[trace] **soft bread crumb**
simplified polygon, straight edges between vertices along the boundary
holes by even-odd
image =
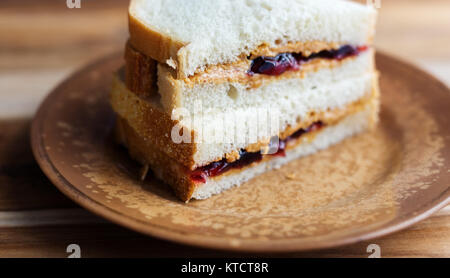
[[[145,27],[144,31],[130,28],[131,40],[146,41],[141,36],[153,39],[151,45],[164,45],[165,49],[153,53],[156,60],[163,62],[171,58],[175,60],[180,78],[190,76],[200,69],[204,69],[208,65],[222,64],[236,61],[243,54],[248,55],[259,46],[264,44],[272,46],[294,42],[320,41],[334,43],[361,45],[370,44],[374,34],[376,15],[376,8],[342,0],[286,0],[280,1],[262,0],[132,0],[129,9],[130,17]]]
[[[296,178],[296,174],[294,173],[290,173],[286,175],[286,178],[290,180],[294,180]]]
[[[176,69],[177,67],[176,63],[173,58],[169,58],[171,59],[166,60],[166,64],[171,67],[171,68]]]
[[[246,168],[235,174],[220,176],[216,178],[210,179],[204,184],[196,188],[192,198],[197,199],[206,199],[212,196],[220,193],[233,187],[239,186],[256,176],[268,171],[279,168],[283,165],[291,161],[327,148],[349,137],[370,129],[371,119],[378,113],[377,109],[371,105],[367,105],[366,109],[358,113],[348,116],[335,126],[326,127],[320,131],[312,142],[308,142],[299,145],[295,148],[286,152],[286,157],[276,157],[265,162],[261,162],[250,168]]]

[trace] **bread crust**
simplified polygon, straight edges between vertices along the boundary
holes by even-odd
[[[248,57],[249,59],[253,59],[262,56],[275,56],[281,53],[302,53],[305,57],[315,53],[325,50],[337,49],[344,44],[336,42],[312,41],[308,41],[306,42],[290,42],[283,44],[276,42],[276,45],[262,44],[256,49],[252,51]]]
[[[180,123],[171,119],[171,115],[167,115],[160,106],[159,100],[159,96],[155,96],[150,98],[139,96],[128,90],[123,82],[123,76],[116,75],[113,79],[112,89],[110,95],[110,102],[113,109],[118,115],[126,119],[135,130],[144,138],[159,148],[164,150],[166,155],[176,160],[187,167],[191,167],[195,164],[193,158],[196,151],[196,145],[185,143],[177,144],[171,140],[171,136],[172,128]]]
[[[150,167],[155,175],[160,179],[171,186],[177,197],[186,202],[190,200],[195,190],[196,186],[189,177],[189,170],[167,155],[161,149],[145,140],[137,134],[135,130],[131,127],[129,122],[119,116],[116,121],[115,134],[116,141],[120,144],[124,145],[128,150],[130,156],[141,164]]]
[[[182,67],[181,62],[183,59],[183,52],[181,50],[185,45],[184,43],[173,40],[169,37],[167,37],[160,33],[147,27],[132,15],[132,6],[130,6],[128,17],[129,25],[130,42],[133,47],[149,57],[161,63],[169,65],[178,70],[181,78],[183,76],[181,71]],[[172,61],[172,63],[168,63],[168,61]]]
[[[157,62],[133,48],[128,41],[125,48],[125,82],[128,89],[138,95],[145,97],[150,97],[157,94],[158,90],[156,85],[157,81]]]

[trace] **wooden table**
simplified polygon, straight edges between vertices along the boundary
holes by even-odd
[[[112,0],[82,0],[82,9],[67,9],[65,1],[43,0],[1,0],[0,5],[0,257],[67,257],[66,248],[71,242],[80,245],[82,257],[99,257],[212,256],[217,257],[242,255],[182,246],[144,236],[117,226],[95,216],[81,208],[58,192],[42,173],[33,159],[29,145],[30,120],[39,103],[54,86],[76,69],[94,59],[123,48],[127,35],[126,7],[128,1]],[[450,85],[450,2],[446,0],[387,0],[382,2],[377,44],[378,48],[411,61],[429,70]],[[450,207],[446,207],[432,217],[404,231],[376,240],[330,250],[308,253],[283,254],[290,257],[367,257],[366,247],[371,243],[380,244],[383,257],[420,257],[437,256],[450,257]]]

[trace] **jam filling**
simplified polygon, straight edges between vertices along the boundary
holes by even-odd
[[[190,176],[191,180],[197,183],[206,183],[207,177],[214,177],[233,169],[241,169],[251,164],[256,162],[260,162],[263,158],[263,154],[260,152],[246,152],[245,150],[241,150],[239,159],[233,162],[227,162],[226,158],[220,161],[211,163],[211,164],[198,168],[192,172]],[[287,144],[299,138],[303,135],[307,133],[317,131],[325,125],[319,121],[314,123],[306,129],[300,129],[294,133],[283,140],[279,140],[278,151],[274,154],[270,154],[273,156],[280,156],[284,157]]]
[[[262,74],[276,76],[281,74],[289,70],[298,70],[302,64],[314,59],[318,58],[342,60],[348,57],[355,56],[362,52],[368,50],[367,46],[356,47],[349,45],[345,45],[335,50],[324,50],[320,52],[312,54],[308,56],[303,56],[302,53],[283,53],[273,57],[268,57],[262,56],[254,59],[248,72],[250,76],[257,74]]]

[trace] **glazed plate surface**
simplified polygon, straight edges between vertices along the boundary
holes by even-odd
[[[376,131],[351,138],[329,149],[293,162],[278,170],[264,174],[243,185],[203,201],[193,201],[188,204],[178,201],[167,186],[150,176],[144,183],[138,180],[139,166],[127,156],[126,150],[113,144],[111,132],[116,118],[108,103],[112,74],[123,64],[121,52],[103,59],[74,74],[51,93],[39,109],[32,126],[32,145],[35,156],[43,171],[62,192],[85,208],[118,224],[151,236],[197,246],[240,251],[275,252],[307,250],[339,246],[385,235],[407,227],[425,218],[450,202],[450,93],[447,87],[423,71],[383,54],[377,54],[377,65],[381,75],[382,110],[380,123]]]

